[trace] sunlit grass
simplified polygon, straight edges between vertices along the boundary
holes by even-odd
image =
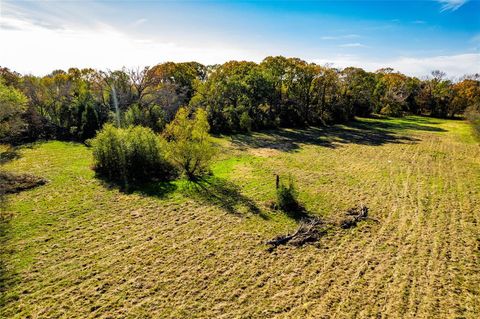
[[[152,185],[125,193],[96,179],[90,167],[92,163],[91,150],[80,144],[59,142],[46,142],[19,149],[20,157],[5,164],[7,170],[34,174],[49,179],[47,185],[9,197],[2,229],[2,293],[0,317],[13,318],[79,317],[179,318],[248,317],[262,318],[323,317],[456,317],[475,318],[480,315],[480,252],[478,248],[480,220],[480,149],[473,141],[471,128],[466,122],[414,117],[401,119],[362,119],[355,123],[317,129],[271,131],[214,138],[221,148],[213,167],[206,194],[183,180]],[[294,230],[298,222],[268,206],[275,197],[275,176],[285,178],[292,175],[299,191],[299,197],[309,214],[337,218],[348,208],[360,203],[367,205],[375,222],[364,222],[349,230],[331,232],[316,245],[299,248],[279,247],[274,254],[266,251],[265,241],[279,234]]]

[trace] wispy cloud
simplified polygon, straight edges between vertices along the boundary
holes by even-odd
[[[349,48],[366,48],[367,46],[363,44],[359,43],[345,43],[347,44],[343,44],[339,45],[340,47]]]
[[[340,40],[349,39],[360,38],[360,35],[356,34],[348,34],[344,35],[328,36],[323,36],[322,35],[321,40]]]
[[[335,67],[344,68],[350,66],[360,67],[370,71],[375,71],[381,68],[387,67],[391,67],[395,70],[406,74],[412,76],[422,77],[427,75],[433,70],[439,69],[447,73],[447,75],[454,77],[459,77],[466,74],[480,73],[480,54],[476,53],[470,53],[466,54],[449,55],[422,57],[424,58],[402,56],[392,59],[373,60],[352,55],[338,55],[332,58],[313,59],[313,62],[323,65],[330,64]]]
[[[436,0],[442,5],[441,10],[442,12],[447,11],[454,11],[458,9],[470,0]]]
[[[472,37],[470,41],[474,43],[480,43],[480,33]]]
[[[144,18],[141,18],[135,21],[131,24],[132,27],[136,27],[141,25],[147,22],[148,20]]]
[[[426,21],[420,20],[415,20],[411,22],[414,24],[426,24]]]

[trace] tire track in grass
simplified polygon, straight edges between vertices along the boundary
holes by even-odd
[[[374,270],[370,269],[370,264],[374,264],[373,260],[377,260],[379,253],[378,249],[380,245],[376,244],[371,246],[370,246],[368,250],[364,252],[369,261],[361,267],[356,277],[351,280],[348,289],[349,296],[348,297],[348,302],[354,304],[361,304],[362,298],[365,303],[365,290],[369,293],[369,289],[365,289],[368,284],[374,281],[375,273],[379,272],[382,273],[390,266],[387,262],[382,262],[377,261],[378,265]],[[403,182],[403,188],[402,197],[406,197],[408,189],[410,176],[410,171],[407,167],[406,174],[406,178]],[[356,314],[353,309],[347,308],[343,310],[343,314],[352,314],[354,317]],[[337,314],[339,313],[340,307],[337,307]],[[355,287],[355,285],[359,285],[359,287]],[[351,293],[353,290],[354,294]]]
[[[475,174],[464,161],[455,160],[451,161],[452,169],[451,174],[455,182],[455,200],[459,205],[461,219],[456,223],[456,233],[460,238],[456,237],[462,247],[461,249],[453,249],[453,257],[455,264],[451,266],[451,271],[455,273],[453,279],[456,284],[455,288],[459,293],[456,299],[458,311],[456,313],[457,316],[463,316],[467,318],[473,318],[475,313],[478,313],[478,301],[480,293],[479,286],[480,288],[479,272],[480,272],[478,252],[475,253],[480,247],[477,247],[476,235],[479,233],[475,231],[475,216],[475,212],[470,200],[472,192],[466,188],[474,188],[472,181],[480,179],[479,175],[475,180]],[[459,144],[456,144],[455,154],[460,154],[465,157],[466,149],[461,147]],[[467,150],[474,154],[475,150],[468,146]],[[460,170],[459,165],[461,164],[464,169]],[[474,287],[473,289],[468,287]]]
[[[358,260],[366,260],[365,251],[371,251],[390,233],[390,229],[398,213],[398,209],[392,206],[386,218],[381,220],[381,225],[374,237],[369,240],[365,247],[355,248],[355,234],[351,234],[346,237],[351,246],[354,245],[353,253],[346,249],[343,250],[341,255],[349,256],[339,262],[335,270],[337,271],[341,264],[345,265],[341,267],[344,272],[339,277],[332,273],[331,277],[337,278],[342,282],[331,285],[332,289],[328,290],[322,297],[319,308],[324,309],[323,313],[329,313],[336,303],[340,303],[344,300],[348,300],[348,290],[346,291],[345,286],[347,286],[359,276],[362,270],[358,265]],[[398,190],[398,185],[396,182],[388,183],[397,177],[396,167],[389,166],[389,177],[384,186],[388,194],[387,203],[394,197]],[[385,158],[391,158],[395,151],[394,147],[390,149],[389,155]],[[365,264],[362,263],[360,267],[365,267]]]
[[[388,314],[402,313],[404,304],[412,283],[408,279],[406,273],[410,272],[412,268],[408,268],[405,272],[405,262],[408,258],[409,251],[415,241],[409,238],[416,235],[410,231],[412,227],[411,222],[412,214],[408,200],[411,181],[412,169],[410,165],[405,168],[407,178],[403,182],[403,187],[402,191],[397,193],[397,202],[399,206],[399,213],[397,221],[396,219],[397,226],[386,239],[387,242],[396,248],[394,254],[385,261],[385,268],[384,273],[388,273],[388,269],[391,269],[390,278],[382,277],[389,283],[386,288],[384,312]],[[395,295],[399,293],[399,289],[403,291],[399,297]],[[389,288],[392,289],[389,293]],[[401,177],[403,174],[399,174]],[[418,153],[418,145],[417,150]]]
[[[320,314],[325,314],[326,312],[321,310],[323,308],[318,306],[318,299],[325,300],[325,295],[328,293],[329,289],[335,287],[334,278],[338,278],[332,271],[337,272],[339,267],[333,267],[333,265],[340,266],[344,261],[345,255],[351,255],[350,250],[358,250],[358,247],[350,248],[352,241],[352,236],[335,236],[329,240],[329,245],[336,249],[334,253],[331,248],[329,255],[331,258],[324,260],[322,269],[316,271],[320,274],[315,277],[313,282],[309,282],[308,286],[305,290],[305,293],[309,296],[305,299],[311,299],[315,300],[307,303],[304,307],[306,309],[313,307],[312,311],[317,312],[320,310]],[[372,157],[370,161],[375,161],[377,157]],[[349,163],[348,159],[343,162]],[[340,240],[340,244],[335,241]],[[378,156],[378,153],[374,154]],[[320,289],[317,287],[323,287]]]
[[[433,239],[431,255],[427,269],[428,278],[427,282],[422,285],[426,290],[425,303],[421,304],[421,313],[423,317],[438,316],[446,317],[453,304],[450,298],[450,293],[452,286],[449,269],[449,259],[451,255],[452,247],[452,238],[458,235],[453,228],[456,222],[458,214],[451,209],[451,203],[457,204],[454,197],[452,199],[450,173],[452,170],[448,157],[446,160],[440,159],[436,161],[438,165],[435,165],[436,169],[431,176],[432,180],[431,188],[432,192],[432,211],[434,215],[430,216],[428,222]],[[441,152],[450,152],[447,144],[443,142],[439,146]],[[439,309],[445,310],[439,313]]]
[[[425,270],[429,261],[428,246],[424,243],[428,242],[428,235],[425,231],[427,228],[427,220],[425,217],[425,213],[427,208],[424,204],[424,191],[428,181],[423,172],[422,167],[425,167],[425,159],[422,159],[422,162],[417,163],[416,170],[416,188],[415,196],[411,196],[411,203],[412,207],[416,207],[415,212],[416,230],[419,234],[418,238],[415,243],[415,250],[413,254],[415,257],[415,267],[413,267],[412,290],[411,297],[408,304],[407,309],[409,309],[408,317],[414,318],[418,315],[419,307],[425,297],[424,293],[421,288],[426,279]]]
[[[386,306],[390,297],[386,292],[387,287],[392,285],[392,280],[395,268],[395,258],[399,258],[398,239],[392,236],[398,231],[395,227],[385,239],[385,242],[382,246],[378,247],[377,254],[383,257],[376,268],[370,272],[371,277],[366,277],[363,289],[370,292],[373,296],[373,301],[365,308],[360,313],[359,317],[380,317],[386,313]],[[408,199],[412,204],[414,196],[411,193],[411,188],[409,185],[417,183],[418,176],[412,173],[418,165],[407,165],[407,177],[403,182],[403,193],[400,197],[404,198],[404,203]],[[402,153],[405,158],[406,154],[410,159],[410,163],[416,164],[420,149],[419,145],[409,145],[407,152]],[[362,294],[360,289],[357,299],[362,299]],[[402,211],[405,211],[406,203],[402,204]],[[391,247],[395,247],[392,252]],[[415,206],[411,204],[407,206]]]
[[[402,228],[394,229],[390,235],[386,240],[389,245],[396,248],[394,252],[384,262],[386,267],[381,270],[375,280],[369,280],[369,284],[373,287],[381,287],[380,294],[383,294],[384,308],[377,308],[376,313],[371,315],[379,316],[397,311],[401,313],[405,312],[405,304],[410,300],[412,295],[411,291],[415,284],[416,277],[411,273],[416,270],[411,264],[405,270],[405,260],[410,259],[409,255],[415,255],[418,250],[418,238],[419,234],[411,231],[421,222],[417,215],[419,209],[414,200],[419,196],[411,191],[415,189],[414,185],[418,185],[418,176],[412,172],[418,171],[418,160],[421,147],[426,142],[422,138],[422,143],[416,145],[412,156],[407,165],[407,179],[403,182],[404,188],[401,196],[403,204],[401,210],[400,220],[398,221]],[[403,285],[403,291],[400,296],[396,296],[398,288],[397,287]],[[402,154],[408,159],[410,152]],[[397,302],[397,306],[393,307],[395,302]],[[399,276],[404,273],[403,277]]]
[[[404,181],[403,193],[399,194],[402,200],[401,214],[398,221],[399,225],[397,229],[393,229],[386,240],[388,244],[395,248],[393,254],[389,256],[385,262],[385,269],[379,272],[378,281],[372,281],[370,284],[375,287],[377,285],[381,288],[379,294],[383,295],[384,304],[383,308],[378,309],[376,316],[395,313],[397,316],[404,311],[405,305],[411,297],[411,291],[413,284],[411,281],[412,273],[415,269],[409,262],[410,256],[418,251],[418,233],[411,231],[422,221],[418,217],[418,207],[415,203],[413,194],[411,190],[414,183],[418,183],[418,178],[412,172],[418,169],[419,162],[418,157],[426,142],[432,142],[428,139],[422,139],[422,143],[415,146],[414,155],[407,165],[410,178]],[[409,152],[403,155],[409,157]]]

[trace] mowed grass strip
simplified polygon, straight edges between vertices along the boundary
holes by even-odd
[[[363,119],[348,125],[300,130],[281,130],[215,138],[223,149],[213,167],[214,176],[221,182],[212,186],[215,200],[192,194],[190,187],[181,181],[126,194],[95,179],[91,168],[91,151],[82,145],[62,142],[39,143],[19,150],[20,156],[3,165],[6,170],[43,176],[50,181],[47,185],[11,196],[3,213],[1,264],[2,295],[0,317],[17,318],[196,318],[273,318],[369,318],[374,317],[477,318],[480,314],[480,148],[473,138],[471,128],[466,122],[413,117],[402,119]],[[295,230],[298,221],[267,207],[275,195],[275,174],[293,177],[307,212],[333,219],[340,218],[346,209],[360,203],[367,205],[374,221],[361,222],[355,229],[331,231],[316,245],[299,248],[280,247],[272,253],[267,252],[264,242],[279,234]]]

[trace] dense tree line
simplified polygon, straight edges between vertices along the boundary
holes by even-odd
[[[277,127],[298,127],[342,122],[350,120],[357,116],[367,116],[375,112],[396,117],[407,113],[441,117],[453,117],[466,111],[470,114],[476,114],[480,109],[480,75],[467,76],[454,82],[446,78],[444,73],[435,71],[425,79],[410,77],[387,68],[372,73],[351,66],[342,70],[303,61],[298,58],[266,57],[261,63],[233,61],[221,65],[205,66],[195,62],[179,63],[168,62],[151,67],[105,71],[72,68],[67,71],[57,70],[46,76],[21,75],[6,68],[0,68],[0,126],[1,138],[21,141],[42,138],[66,138],[84,140],[93,137],[98,129],[108,122],[115,122],[115,103],[117,103],[122,125],[139,125],[148,127],[158,133],[174,118],[179,107],[186,106],[192,110],[200,108],[205,110],[212,132],[235,132]]]

